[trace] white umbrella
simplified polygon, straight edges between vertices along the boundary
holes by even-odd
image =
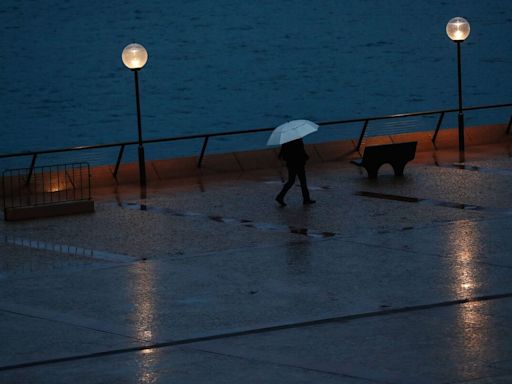
[[[266,145],[280,145],[303,137],[318,130],[319,126],[315,123],[307,120],[294,120],[283,124],[275,128],[268,140]]]

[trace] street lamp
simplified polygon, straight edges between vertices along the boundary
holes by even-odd
[[[449,38],[457,44],[458,77],[458,123],[459,145],[459,151],[460,161],[464,163],[464,152],[465,148],[464,141],[464,117],[462,107],[462,86],[461,63],[461,43],[464,42],[470,33],[470,25],[468,21],[461,17],[455,17],[449,21],[446,27],[446,32]]]
[[[146,184],[146,176],[145,167],[144,150],[142,142],[141,114],[140,107],[138,71],[144,67],[148,59],[148,55],[146,50],[141,44],[133,43],[128,45],[123,49],[122,56],[122,61],[126,67],[133,71],[135,82],[136,103],[137,111],[138,133],[138,149],[139,171],[139,179],[141,188],[145,188]]]

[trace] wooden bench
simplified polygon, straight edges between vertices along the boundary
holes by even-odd
[[[377,178],[379,168],[385,163],[389,163],[393,168],[395,176],[403,176],[403,172],[406,164],[415,158],[417,142],[408,142],[392,144],[369,146],[365,147],[363,157],[359,160],[352,160],[351,163],[365,168],[368,174],[368,178],[372,179]]]

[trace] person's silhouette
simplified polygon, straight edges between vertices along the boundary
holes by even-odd
[[[298,176],[301,186],[304,205],[316,203],[310,197],[305,174],[305,164],[309,158],[304,148],[304,144],[302,139],[298,139],[282,144],[281,149],[279,154],[279,158],[285,161],[288,171],[288,180],[284,185],[280,193],[276,196],[275,200],[282,206],[286,206],[284,198],[289,189],[293,186],[296,178]]]

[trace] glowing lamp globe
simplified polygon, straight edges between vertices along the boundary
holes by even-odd
[[[446,27],[446,32],[448,36],[452,41],[457,42],[461,42],[465,40],[469,36],[470,32],[470,26],[469,22],[465,19],[461,17],[456,17],[451,19],[448,23]]]
[[[122,61],[126,67],[132,70],[138,70],[142,68],[146,64],[148,59],[148,55],[146,50],[141,44],[133,43],[128,45],[123,49],[122,56]]]

